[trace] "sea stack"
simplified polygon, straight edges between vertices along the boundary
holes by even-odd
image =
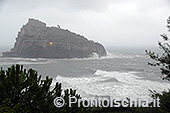
[[[86,58],[91,57],[93,53],[97,53],[99,57],[106,56],[106,51],[102,44],[89,40],[83,36],[80,35],[61,28],[58,24],[57,27],[47,27],[45,23],[35,19],[29,19],[27,24],[22,27],[19,32],[14,46],[9,52],[3,52],[3,57],[13,57],[32,58]]]

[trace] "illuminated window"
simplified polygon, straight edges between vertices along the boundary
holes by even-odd
[[[48,44],[52,45],[54,43],[51,42]]]

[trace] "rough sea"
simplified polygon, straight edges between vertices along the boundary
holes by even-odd
[[[39,74],[44,77],[48,76],[53,78],[53,82],[52,87],[57,82],[62,83],[62,88],[64,89],[71,88],[76,90],[84,98],[100,96],[109,96],[117,98],[123,99],[127,97],[150,99],[151,94],[149,90],[154,90],[158,92],[165,91],[170,87],[170,83],[165,80],[161,80],[161,74],[159,68],[155,67],[148,66],[146,62],[153,62],[145,53],[145,48],[107,48],[108,53],[106,57],[99,58],[95,53],[94,56],[90,58],[78,59],[50,59],[40,58],[36,59],[32,58],[0,58],[0,67],[3,67],[4,70],[14,64],[22,64],[27,69],[32,68],[38,71]],[[9,50],[9,48],[5,48],[1,47],[0,49],[0,53],[3,51]],[[153,51],[157,49],[147,48]]]

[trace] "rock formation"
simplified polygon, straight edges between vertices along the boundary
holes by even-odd
[[[106,56],[106,52],[103,46],[99,43],[94,42],[89,40],[84,37],[77,34],[73,33],[68,30],[61,29],[60,27],[47,27],[46,24],[38,20],[33,19],[29,19],[28,23],[21,28],[20,32],[19,32],[15,43],[14,48],[11,49],[10,52],[5,52],[3,53],[3,57],[12,57],[41,58],[79,58],[90,57],[93,53],[97,53],[99,57],[104,56]]]

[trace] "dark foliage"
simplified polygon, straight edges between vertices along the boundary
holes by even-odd
[[[155,52],[147,51],[146,49],[146,53],[150,56],[150,58],[154,60],[154,63],[149,63],[151,62],[147,63],[152,66],[157,66],[159,67],[162,74],[163,75],[162,78],[166,80],[170,81],[170,46],[168,36],[165,34],[164,34],[160,36],[164,39],[163,40],[162,42],[158,42],[159,47],[162,51],[163,52],[160,56],[160,54],[156,54]],[[160,94],[155,91],[151,91],[152,93],[152,97],[154,98],[159,97],[160,99],[160,108],[161,112],[170,112],[170,91],[166,92],[165,91]],[[167,21],[168,25],[167,24],[168,30],[169,32],[170,30],[170,16]]]
[[[156,54],[155,52],[147,51],[146,49],[146,52],[150,57],[152,59],[156,62],[152,63],[149,62],[148,64],[152,66],[156,66],[160,67],[160,68],[162,75],[164,75],[162,78],[167,80],[170,81],[170,46],[168,36],[165,34],[161,35],[162,39],[163,37],[163,42],[158,42],[159,48],[164,52],[160,55],[161,54]],[[167,24],[168,30],[169,32],[170,30],[170,16],[167,21],[168,25]]]
[[[69,105],[65,105],[64,107],[59,108],[55,107],[53,102],[56,97],[62,97],[65,99],[66,103],[68,103],[68,97],[70,96],[74,96],[81,99],[80,95],[76,94],[76,91],[71,89],[69,91],[68,89],[64,91],[64,94],[62,94],[61,83],[56,83],[55,87],[51,90],[52,79],[47,76],[45,80],[41,80],[41,76],[39,76],[36,70],[31,69],[27,70],[22,68],[24,67],[19,65],[14,66],[13,64],[13,66],[7,69],[6,71],[1,68],[0,73],[0,111],[3,112],[7,112],[28,113],[53,113],[57,112],[68,113],[66,112],[75,113],[81,113],[86,112],[90,109],[88,108],[78,107],[76,103],[70,107],[67,106]]]

